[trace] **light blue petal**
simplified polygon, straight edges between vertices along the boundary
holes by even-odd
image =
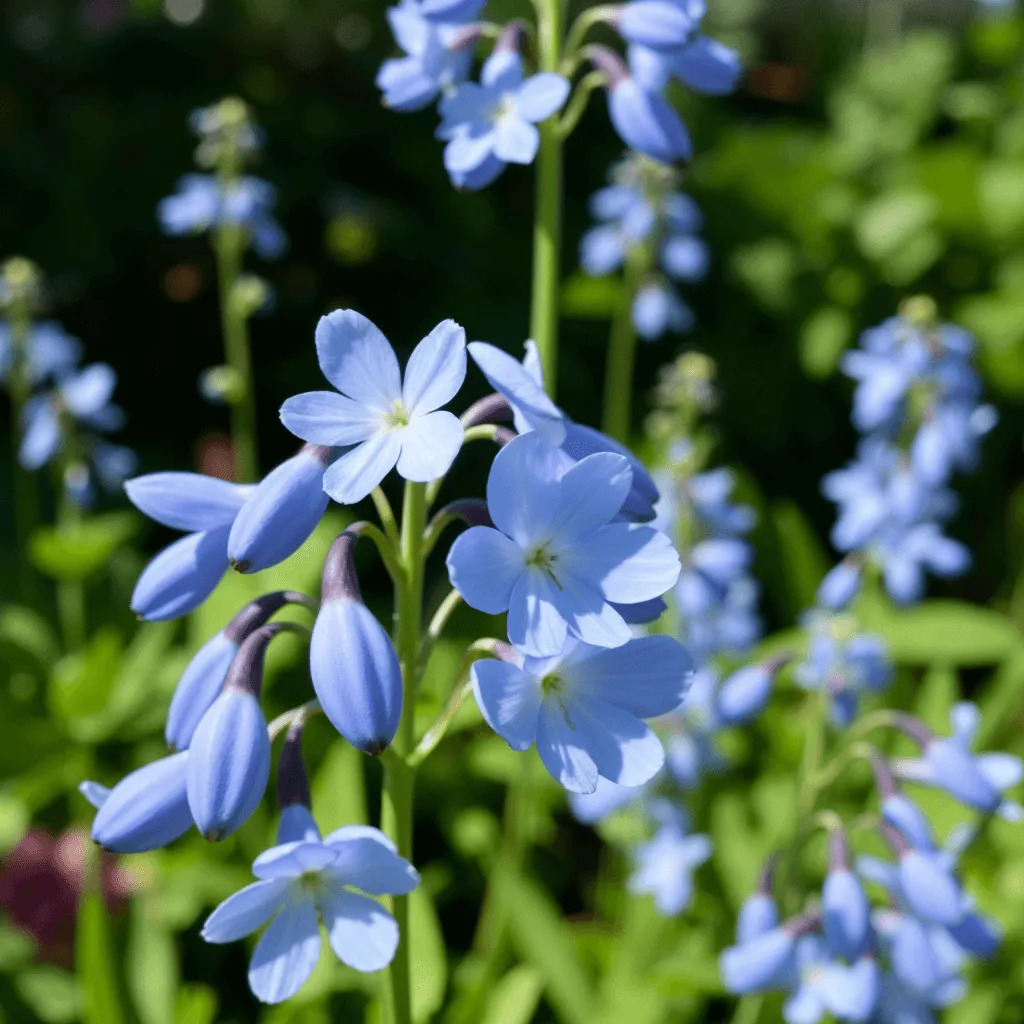
[[[878,965],[874,959],[866,957],[849,966],[835,963],[827,965],[820,980],[819,987],[828,1010],[840,1020],[859,1022],[865,1022],[871,1017],[877,1003],[880,981],[880,973]]]
[[[233,942],[250,934],[259,928],[283,906],[290,882],[284,878],[253,883],[230,896],[217,907],[204,923],[201,935],[207,942],[220,944]]]
[[[981,713],[976,704],[964,701],[956,704],[950,711],[950,721],[956,740],[966,748],[970,748],[973,743],[978,729],[981,723]]]
[[[650,92],[659,93],[663,92],[671,80],[673,68],[673,54],[631,42],[627,48],[627,61],[631,74],[641,87]]]
[[[331,948],[341,961],[356,970],[366,972],[381,970],[392,961],[399,942],[399,930],[394,918],[377,902],[364,896],[338,889],[327,894],[322,899],[321,906]]]
[[[436,411],[421,415],[414,416],[406,427],[396,430],[394,434],[401,446],[401,451],[397,464],[398,474],[409,481],[428,482],[443,476],[447,473],[460,449],[464,438],[464,429],[456,416],[446,411]]]
[[[180,678],[172,698],[165,729],[165,737],[170,747],[175,750],[184,750],[188,748],[195,730],[203,716],[219,695],[230,665],[238,651],[238,644],[229,640],[221,633],[217,633],[194,656]]]
[[[661,596],[673,587],[678,579],[681,565],[678,555],[668,536],[648,526],[616,522],[599,530],[584,543],[573,547],[564,557],[567,571],[598,586],[607,600],[623,604],[632,604]]]
[[[394,737],[402,714],[403,698],[401,673],[396,653],[389,637],[375,617],[361,602],[341,598],[324,602],[314,626],[310,649],[310,667],[313,685],[324,712],[336,729],[354,746],[368,753],[381,754]]]
[[[401,399],[401,380],[398,362],[391,345],[377,327],[365,317],[352,309],[334,311],[319,320],[315,335],[317,353],[321,369],[328,381],[339,391],[361,405],[378,412],[391,413],[394,401]]]
[[[313,444],[332,446],[345,446],[355,444],[368,439],[382,428],[380,413],[338,393],[320,391],[304,393],[287,399],[280,408],[280,418],[286,429],[303,440]]]
[[[319,872],[331,865],[338,859],[337,851],[327,846],[318,840],[306,840],[302,839],[272,847],[257,857],[253,863],[253,873],[256,877],[264,880],[275,879],[296,879],[307,873]]]
[[[236,830],[249,819],[261,801],[269,779],[271,752],[265,720],[257,698],[248,692],[226,691],[217,700],[199,723],[190,743],[187,777],[188,803],[199,831],[210,840],[218,841]]]
[[[491,659],[474,662],[471,673],[473,690],[479,707],[488,724],[514,749],[520,751],[528,750],[535,741],[542,698],[540,681],[513,664]]]
[[[720,957],[720,968],[727,989],[735,994],[744,994],[766,990],[777,986],[782,978],[786,978],[792,968],[794,947],[794,939],[780,927],[749,941],[726,949]]]
[[[772,898],[762,893],[754,893],[743,902],[738,915],[736,934],[738,943],[742,944],[770,931],[779,924],[778,910]]]
[[[427,413],[439,408],[453,399],[463,384],[466,372],[466,345],[464,329],[452,320],[445,320],[436,326],[415,348],[408,361],[403,388],[403,403],[409,412],[417,414]]]
[[[831,950],[837,955],[849,961],[857,960],[865,950],[870,934],[870,907],[865,893],[858,879],[850,871],[832,871],[827,875],[822,892],[822,905],[823,927]]]
[[[529,569],[520,575],[511,594],[507,623],[509,641],[527,655],[538,657],[549,657],[559,653],[565,642],[568,626],[558,607],[558,591],[553,581],[544,573],[535,569]]]
[[[1018,785],[1024,775],[1024,767],[1019,757],[1005,753],[989,753],[977,756],[978,768],[992,785],[1001,792]]]
[[[729,727],[744,724],[754,718],[766,707],[773,690],[774,673],[765,665],[756,664],[742,667],[722,682],[716,698],[716,709],[722,724]]]
[[[116,386],[117,377],[112,367],[103,363],[90,365],[60,384],[59,389],[64,403],[72,414],[77,418],[87,418],[101,411],[109,402]]]
[[[817,1024],[825,1016],[826,1010],[819,986],[803,982],[786,1001],[783,1006],[782,1015],[786,1024]]]
[[[676,75],[691,88],[706,95],[725,95],[734,91],[743,72],[739,55],[736,51],[713,39],[700,34],[675,57],[672,66]]]
[[[448,554],[446,562],[451,582],[471,607],[489,614],[497,614],[508,610],[514,586],[523,572],[525,563],[523,553],[519,546],[498,531],[487,527],[472,527],[456,538]]]
[[[579,734],[569,723],[560,705],[554,700],[547,700],[542,706],[538,721],[536,742],[537,750],[549,773],[568,791],[576,793],[592,793],[596,790],[599,773],[591,755],[581,745]]]
[[[934,850],[934,843],[931,827],[922,811],[905,795],[897,793],[884,799],[882,805],[883,818],[891,825],[901,831],[912,846],[922,850]]]
[[[580,260],[583,270],[590,276],[604,276],[617,270],[622,266],[625,256],[625,244],[620,230],[617,226],[599,225],[587,231],[580,241]]]
[[[669,636],[653,636],[631,639],[628,643],[613,649],[579,646],[563,664],[562,673],[578,694],[601,699],[641,718],[649,718],[669,713],[681,704],[689,688],[689,676],[693,668],[692,658],[683,646]]]
[[[565,436],[564,415],[546,394],[541,386],[519,361],[496,347],[482,342],[473,342],[468,347],[469,353],[488,381],[495,390],[504,396],[529,426],[551,445],[557,447],[563,443]]]
[[[94,781],[86,780],[79,784],[78,789],[84,798],[96,809],[101,808],[110,794],[111,790],[107,787]]]
[[[320,450],[304,449],[277,467],[258,485],[236,518],[229,535],[228,556],[235,569],[245,573],[254,573],[278,564],[299,550],[314,531],[327,509],[329,498],[322,486],[326,460]]]
[[[407,860],[399,855],[378,830],[359,826],[347,826],[332,833],[327,844],[338,855],[327,873],[341,885],[354,887],[372,895],[404,895],[415,889],[420,880],[417,872]]]
[[[612,704],[595,698],[577,696],[565,709],[565,717],[577,735],[577,742],[592,758],[600,775],[619,785],[634,787],[642,785],[654,777],[664,764],[664,749],[658,736],[638,717]]]
[[[515,108],[519,115],[528,121],[536,123],[543,121],[562,108],[569,95],[570,83],[564,76],[550,72],[543,72],[532,76],[519,86],[515,96]]]
[[[513,114],[506,114],[495,123],[493,155],[504,162],[525,165],[532,163],[539,147],[539,131],[531,122]]]
[[[709,262],[709,252],[706,244],[699,239],[689,236],[678,236],[667,239],[661,250],[660,259],[662,267],[668,275],[679,281],[693,282],[701,280],[707,273]]]
[[[685,127],[674,108],[660,95],[645,91],[636,81],[627,78],[611,89],[608,97],[610,118],[619,136],[627,145],[656,160],[670,164],[680,160],[689,160],[692,156],[692,143]]]
[[[498,49],[493,52],[484,63],[481,73],[481,81],[484,86],[501,92],[514,91],[522,81],[522,58],[516,50]]]
[[[472,130],[463,127],[452,138],[445,147],[443,159],[445,169],[452,175],[468,174],[483,166],[489,159],[494,157],[495,134],[491,125],[473,125]]]
[[[568,573],[561,573],[558,578],[558,588],[553,595],[556,607],[566,622],[570,633],[586,643],[607,648],[618,647],[628,642],[633,636],[631,629],[616,609],[606,601],[600,590],[587,580],[580,579]]]
[[[633,0],[619,10],[618,27],[623,37],[630,42],[663,49],[675,49],[685,44],[693,31],[699,26],[701,11],[695,16],[682,5],[671,0]]]
[[[323,488],[332,499],[341,504],[354,504],[368,496],[395,466],[401,453],[401,445],[395,430],[381,433],[358,445],[340,457],[326,470],[323,480]]]
[[[201,474],[182,472],[166,472],[140,476],[126,482],[124,486],[129,500],[148,517],[170,528],[191,532],[212,530],[219,527],[230,526],[243,506],[252,488]]]
[[[600,823],[613,813],[641,797],[647,791],[645,787],[629,787],[619,786],[600,776],[595,791],[587,794],[573,793],[569,795],[570,808],[575,819],[583,824],[592,825]]]
[[[992,957],[998,949],[1001,939],[1000,931],[993,923],[972,911],[967,913],[961,923],[949,927],[949,933],[957,944],[973,956],[984,958]]]
[[[561,494],[560,477],[572,463],[565,454],[548,443],[536,431],[516,437],[494,457],[487,484],[487,498],[490,514],[496,527],[522,547],[548,539],[547,532],[556,513]]]
[[[62,435],[59,417],[47,395],[38,395],[29,400],[24,409],[22,417],[23,433],[18,451],[18,460],[22,468],[31,471],[38,470],[55,456],[61,444]]]
[[[288,902],[273,920],[257,945],[250,964],[248,979],[251,990],[263,1003],[276,1004],[293,997],[310,977],[319,959],[321,940],[316,910],[312,902]]]
[[[176,618],[192,611],[204,602],[216,587],[228,566],[227,545],[230,527],[224,526],[209,531],[190,534],[164,549],[149,563],[137,582],[131,598],[131,610],[144,619],[154,621]]]
[[[936,857],[924,855],[914,850],[901,857],[898,867],[901,889],[908,903],[915,913],[924,920],[946,925],[955,924],[962,920],[966,909],[964,895],[952,872],[943,866]]]
[[[294,803],[282,809],[277,836],[278,845],[301,841],[306,842],[320,842],[321,838],[318,826],[309,808],[300,803]]]
[[[384,61],[378,72],[375,83],[384,93],[382,100],[384,105],[399,112],[410,112],[423,109],[431,104],[438,94],[440,87],[436,78],[426,72],[420,59],[415,56]]]
[[[562,477],[558,506],[550,526],[552,537],[557,544],[571,544],[587,538],[606,525],[617,515],[630,491],[632,483],[632,470],[627,459],[614,453],[598,453],[586,457],[571,467]]]

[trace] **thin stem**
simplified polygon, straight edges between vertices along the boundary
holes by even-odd
[[[465,428],[464,433],[463,444],[479,440],[496,441],[499,427],[495,424],[478,424]],[[444,475],[430,482],[426,488],[426,504],[428,508],[432,507],[445,480]]]
[[[556,119],[550,118],[539,126],[540,142],[537,160],[537,184],[534,227],[533,275],[531,309],[531,336],[538,346],[548,392],[554,398],[557,389],[558,305],[559,298],[562,202],[563,146]],[[535,0],[538,18],[539,70],[556,73],[561,62],[564,10],[564,0]]]
[[[756,1024],[761,1015],[765,1000],[762,994],[744,996],[737,1004],[731,1024]]]
[[[575,129],[587,108],[591,96],[594,91],[607,83],[607,76],[601,71],[592,71],[585,76],[577,86],[563,114],[558,122],[557,129],[559,137],[563,140],[567,139]]]
[[[430,653],[434,645],[442,634],[448,621],[462,601],[462,596],[457,590],[452,589],[440,604],[430,622],[420,648],[420,663],[421,667],[425,666]]]
[[[419,767],[440,743],[465,699],[472,690],[471,680],[465,679],[457,686],[453,690],[446,705],[438,719],[426,732],[409,758],[409,765],[415,768]]]
[[[318,700],[315,699],[283,713],[272,720],[268,727],[268,735],[272,742],[292,724],[297,722],[304,723],[315,714],[322,713],[322,709]]]
[[[14,495],[18,546],[21,551],[26,551],[38,519],[38,494],[35,476],[20,466],[19,451],[23,428],[24,408],[31,394],[31,386],[25,371],[31,330],[31,310],[29,300],[25,298],[11,303],[9,315],[12,357],[9,378],[9,390],[11,405],[11,435],[13,450]],[[24,568],[27,592],[30,588],[28,568]]]
[[[575,69],[575,59],[588,34],[592,28],[601,23],[613,21],[617,14],[617,8],[610,5],[599,5],[584,10],[577,17],[569,30],[565,46],[565,57],[563,61],[563,74],[570,75]]]
[[[632,400],[637,334],[633,319],[633,304],[649,263],[650,256],[646,246],[635,246],[627,255],[621,300],[612,321],[606,362],[602,427],[605,433],[625,444],[629,441],[632,412]]]
[[[393,510],[391,504],[383,490],[378,486],[371,493],[377,513],[385,532],[397,551],[400,545],[400,538]]]
[[[65,650],[69,652],[77,651],[85,646],[87,638],[86,608],[84,586],[80,579],[62,579],[57,582],[57,609]],[[56,485],[61,495],[58,516],[58,525],[61,530],[73,530],[80,524],[81,514],[79,509],[67,495],[62,478],[58,478]]]
[[[256,408],[247,315],[245,310],[236,300],[235,291],[241,272],[246,240],[242,229],[236,225],[222,224],[217,229],[213,242],[216,254],[225,360],[235,374],[235,391],[230,398],[231,428],[235,459],[235,477],[238,482],[255,482],[258,478]]]
[[[394,584],[399,585],[404,575],[404,571],[399,558],[399,552],[400,542],[392,542],[390,538],[374,524],[369,522],[360,522],[359,527],[360,536],[365,537],[371,541],[377,549]]]

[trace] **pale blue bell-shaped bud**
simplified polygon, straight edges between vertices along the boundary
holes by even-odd
[[[187,749],[200,722],[219,695],[231,665],[243,641],[286,604],[304,602],[303,595],[287,591],[280,591],[262,596],[244,607],[227,626],[213,637],[197,652],[181,677],[173,695],[165,728],[165,737],[172,750]]]
[[[324,471],[333,459],[334,448],[307,444],[295,455],[270,472],[255,489],[235,519],[228,540],[228,557],[233,568],[242,573],[255,573],[279,563],[297,551],[313,532],[327,509],[329,498],[323,488]]]
[[[719,719],[726,726],[737,726],[750,721],[764,709],[771,697],[777,664],[754,664],[740,668],[725,680],[719,690],[715,703]]]
[[[310,649],[310,666],[313,685],[324,712],[333,725],[352,745],[369,754],[379,755],[387,748],[397,731],[402,712],[403,694],[401,672],[396,653],[386,632],[362,601],[351,555],[359,535],[353,532],[345,532],[334,541],[326,559],[323,572],[322,603],[313,631]]]
[[[186,792],[188,752],[181,752],[151,763],[129,774],[110,790],[99,809],[93,823],[92,838],[102,848],[115,853],[140,853],[164,846],[183,835],[193,823]]]
[[[237,829],[252,815],[262,798],[269,780],[271,752],[266,723],[259,702],[265,653],[270,640],[284,625],[277,623],[259,627],[242,643],[229,671],[222,691],[199,723],[191,740],[187,779],[188,802],[197,827],[208,840],[218,841]]]
[[[844,834],[837,830],[830,833],[830,866],[822,890],[821,908],[823,929],[831,951],[850,962],[858,960],[866,950],[870,937],[870,905],[860,880],[851,870],[848,846]]]

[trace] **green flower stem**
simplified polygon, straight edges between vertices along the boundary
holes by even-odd
[[[235,378],[233,392],[230,396],[231,430],[235,457],[235,477],[238,482],[255,482],[258,478],[256,409],[247,312],[236,298],[236,287],[242,271],[242,260],[247,243],[243,231],[238,226],[226,224],[218,227],[214,240],[217,262],[221,317],[225,359]]]
[[[382,525],[387,536],[392,542],[396,550],[400,547],[400,538],[396,521],[391,504],[382,488],[378,486],[370,493]]]
[[[595,90],[607,84],[608,78],[603,72],[594,71],[589,73],[584,77],[576,88],[566,107],[565,111],[558,122],[558,136],[564,140],[574,131],[587,108],[591,96]]]
[[[65,651],[70,653],[81,649],[86,645],[87,635],[86,607],[84,585],[80,579],[62,579],[57,582],[57,610]],[[58,526],[60,530],[73,531],[81,522],[81,511],[67,495],[63,482],[63,472],[57,476],[56,486],[61,495],[58,516]]]
[[[604,432],[624,444],[628,444],[629,440],[632,412],[632,397],[637,335],[632,316],[633,303],[650,261],[650,254],[645,246],[636,246],[629,253],[626,261],[622,297],[612,321],[606,363],[602,428]]]
[[[578,53],[591,29],[603,22],[611,22],[617,14],[617,7],[612,5],[599,5],[588,8],[581,12],[572,25],[568,34],[565,49],[565,56],[562,66],[562,72],[569,77],[576,68]]]
[[[399,555],[402,573],[396,585],[395,641],[403,681],[403,716],[389,755],[384,758],[384,789],[382,799],[382,828],[396,844],[400,855],[411,861],[413,857],[413,808],[415,769],[408,761],[415,743],[414,716],[422,626],[424,564],[424,539],[427,510],[426,487],[423,483],[406,482],[403,503]],[[389,982],[386,1003],[390,1024],[411,1024],[411,974],[409,950],[409,896],[393,896],[391,908],[399,929],[399,945],[388,971]]]
[[[563,141],[555,118],[550,118],[539,126],[540,142],[537,160],[537,170],[531,315],[531,336],[538,346],[548,392],[554,398],[557,388],[558,313],[562,216]],[[564,25],[564,0],[535,0],[538,22],[539,69],[546,72],[557,72],[561,62]]]
[[[11,404],[11,434],[13,449],[14,496],[18,545],[21,551],[27,551],[30,538],[37,524],[39,513],[36,481],[32,474],[21,467],[19,460],[19,451],[23,428],[23,411],[31,393],[31,387],[25,372],[28,343],[31,330],[31,313],[30,304],[27,298],[12,303],[9,312],[9,320],[12,348],[12,360],[9,379],[9,388]]]

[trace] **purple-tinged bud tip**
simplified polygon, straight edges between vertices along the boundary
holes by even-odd
[[[493,52],[497,53],[506,51],[517,52],[521,49],[521,43],[524,32],[524,24],[519,18],[505,25],[495,43]]]
[[[338,536],[330,547],[323,566],[321,599],[323,603],[343,599],[362,602],[361,591],[354,561],[354,552],[359,539],[358,529],[349,529]]]
[[[461,421],[464,427],[469,427],[478,425],[512,420],[513,412],[509,403],[503,395],[495,393],[483,398],[472,404],[461,416]]]
[[[494,440],[499,447],[504,447],[518,436],[515,431],[506,427],[500,426],[495,429]]]
[[[439,511],[438,516],[450,515],[459,517],[467,526],[494,526],[486,501],[476,498],[454,500]]]
[[[590,45],[583,48],[582,52],[590,61],[594,68],[604,74],[608,81],[608,88],[613,90],[630,78],[628,67],[619,55],[610,48],[599,45]]]
[[[298,804],[311,809],[311,797],[308,776],[301,748],[302,723],[293,723],[288,730],[278,763],[277,790],[277,802],[281,811],[294,804]]]

